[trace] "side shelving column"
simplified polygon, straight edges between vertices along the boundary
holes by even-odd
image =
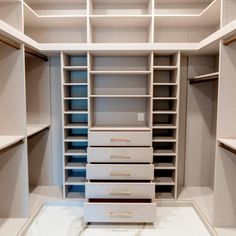
[[[177,177],[178,145],[178,125],[179,81],[180,59],[180,53],[177,53],[169,55],[154,55],[154,63],[153,70],[154,70],[153,87],[153,154],[155,169],[154,171],[156,188],[156,198],[171,199],[175,199],[177,196]]]
[[[24,52],[23,47],[18,50],[2,44],[0,46],[0,69],[1,73],[0,86],[0,105],[1,109],[0,116],[0,193],[0,218],[13,218],[28,217],[28,182],[27,159],[27,145],[25,141],[26,127],[26,114],[25,99],[24,76]]]
[[[88,96],[87,98],[88,91],[87,54],[79,55],[68,55],[62,52],[61,56],[62,84],[62,100],[63,108],[62,106],[63,116],[63,149],[64,157],[63,155],[64,171],[64,198],[84,198],[85,190],[86,171],[87,153],[87,149],[88,143],[87,139],[88,131]]]

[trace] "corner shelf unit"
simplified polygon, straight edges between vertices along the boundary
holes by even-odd
[[[63,178],[63,192],[64,198],[70,199],[73,198],[84,198],[85,196],[86,168],[88,139],[88,58],[87,54],[70,55],[62,52],[61,55],[61,72],[62,78],[61,82],[62,92],[63,126]]]
[[[175,52],[177,53],[164,55],[160,54],[154,54],[154,64],[153,68],[154,72],[153,79],[153,110],[152,114],[153,118],[153,156],[155,169],[154,174],[155,177],[154,182],[156,185],[156,198],[161,199],[177,199],[177,177],[178,155],[178,136],[179,104],[180,61],[180,52]]]

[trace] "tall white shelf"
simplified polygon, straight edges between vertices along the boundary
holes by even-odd
[[[88,131],[88,58],[87,54],[78,54],[73,55],[62,53],[61,56],[61,69],[62,81],[61,79],[62,93],[63,129],[63,168],[64,166],[63,175],[63,192],[65,198],[85,198],[86,169],[85,165],[87,161]]]

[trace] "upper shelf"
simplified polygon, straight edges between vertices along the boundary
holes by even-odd
[[[67,27],[71,27],[69,28],[76,27],[82,27],[80,26],[86,27],[86,15],[39,15],[34,11],[26,4],[24,4],[24,15],[25,27],[33,27],[37,28],[46,27],[61,27],[59,28]]]
[[[16,146],[14,145],[24,140],[25,137],[24,136],[10,135],[0,135],[0,152],[6,149],[11,147],[12,146]]]
[[[50,125],[48,124],[28,124],[27,127],[27,137],[30,137],[41,132],[50,127]]]
[[[230,151],[234,153],[235,155],[236,153],[236,139],[218,139],[218,141],[221,147],[225,148],[225,149]]]
[[[205,27],[210,26],[215,26],[220,24],[220,15],[221,1],[219,0],[215,0],[212,2],[198,14],[197,11],[192,11],[187,12],[186,10],[181,13],[181,11],[177,12],[173,10],[173,6],[171,9],[163,11],[156,11],[155,18],[155,26],[158,27],[170,27],[168,26],[174,27],[199,26]]]

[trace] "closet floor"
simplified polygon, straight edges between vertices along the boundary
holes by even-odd
[[[213,208],[213,191],[209,188],[187,187],[183,189],[183,190],[179,198],[181,200],[187,200],[194,201],[203,213],[209,222],[211,222],[211,216]],[[36,188],[31,188],[30,200],[31,204],[30,211],[32,214],[35,210],[43,200],[52,200],[61,199],[62,197],[60,188],[56,187],[39,186]],[[16,219],[10,218],[6,219],[2,218],[0,221],[0,235],[11,236],[16,236],[22,227],[27,223],[27,219]],[[143,225],[134,225],[132,226],[127,224],[126,228],[120,229],[118,228],[120,234],[120,230],[124,230],[125,234],[121,235],[132,235],[138,236],[138,229],[142,229]],[[214,228],[219,236],[236,236],[236,228]],[[170,213],[171,209],[167,209],[162,208],[164,211],[157,211],[157,215],[158,214],[165,211],[165,214]],[[88,232],[94,231],[94,226],[98,231],[98,226],[91,225]],[[146,230],[149,230],[149,233],[151,232],[150,226],[146,224]],[[142,233],[141,235],[148,236],[153,234],[147,234]],[[180,215],[181,211],[175,211],[174,210],[175,214],[179,213]],[[166,222],[162,224],[168,224]],[[176,233],[171,235],[177,235]],[[112,228],[109,229],[112,230]]]

